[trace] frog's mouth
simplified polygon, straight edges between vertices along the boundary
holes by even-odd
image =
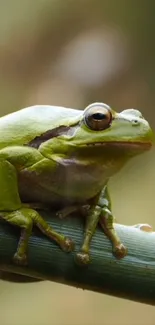
[[[87,143],[87,146],[92,146],[90,147],[97,146],[106,147],[104,146],[112,147],[116,147],[120,148],[119,147],[129,148],[133,149],[131,148],[143,148],[150,149],[153,145],[153,143],[151,142],[142,142],[134,141],[136,142],[126,141],[118,141],[114,142],[101,142]]]
[[[102,156],[106,157],[115,157],[116,159],[121,157],[127,159],[145,153],[143,152],[148,152],[151,148],[153,143],[149,142],[137,142],[121,141],[119,142],[114,142],[94,143],[90,144],[87,146],[87,150],[83,149],[88,153],[86,154],[91,156],[100,157],[101,159]]]

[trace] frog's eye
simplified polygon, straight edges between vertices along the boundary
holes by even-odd
[[[109,127],[110,127],[112,120],[112,114],[111,109],[108,105],[101,103],[95,103],[90,105],[85,109],[84,114],[84,121],[87,126],[91,129],[97,131],[99,131],[107,129]]]

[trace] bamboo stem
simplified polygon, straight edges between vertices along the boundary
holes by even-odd
[[[16,250],[19,237],[19,230],[3,222],[0,225],[0,270],[3,271],[56,282],[115,296],[152,305],[155,305],[155,232],[148,233],[132,227],[116,224],[115,227],[122,241],[128,248],[128,256],[121,260],[117,260],[112,254],[111,244],[104,234],[102,230],[98,228],[92,240],[91,249],[91,264],[85,267],[80,267],[75,264],[74,255],[80,248],[83,237],[83,224],[81,219],[72,217],[61,220],[55,218],[47,212],[43,214],[48,223],[56,230],[72,238],[76,245],[75,252],[71,253],[64,253],[57,245],[46,238],[39,232],[35,230],[30,239],[29,244],[28,260],[29,266],[27,267],[14,266],[11,261],[14,253]]]

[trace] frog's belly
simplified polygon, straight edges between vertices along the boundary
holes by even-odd
[[[19,179],[19,191],[22,201],[29,202],[36,202],[47,203],[51,205],[63,205],[77,203],[84,203],[98,194],[103,187],[107,181],[109,172],[104,168],[94,168],[86,166],[78,166],[74,165],[74,166],[68,168],[65,166],[59,166],[55,171],[50,173],[45,171],[41,171],[39,175],[35,172],[30,172],[26,170],[20,172]]]

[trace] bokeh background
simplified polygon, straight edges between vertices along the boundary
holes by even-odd
[[[43,104],[59,105],[82,109],[93,101],[99,101],[106,102],[118,111],[132,107],[140,109],[155,130],[155,17],[155,1],[111,0],[23,0],[5,1],[1,0],[0,5],[0,116],[30,105]],[[78,325],[131,325],[155,324],[155,308],[149,306],[48,282],[43,282],[31,284],[20,284],[5,282],[0,280],[0,324],[7,325],[65,325],[69,324]],[[151,223],[155,228],[155,154],[153,150],[148,153],[131,161],[122,171],[111,180],[110,185],[114,213],[119,223],[132,224],[143,222]]]

